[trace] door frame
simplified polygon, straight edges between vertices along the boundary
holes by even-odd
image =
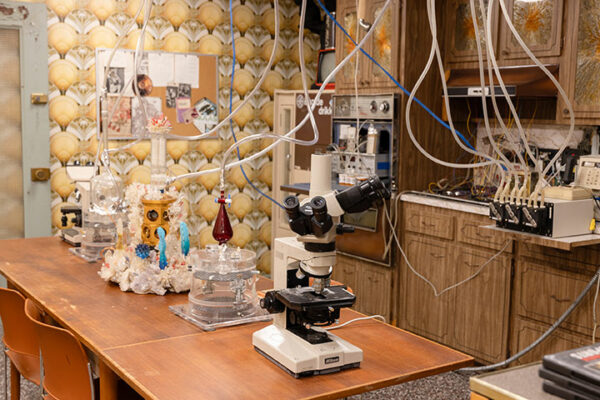
[[[18,29],[20,41],[19,45],[21,100],[22,163],[23,171],[24,237],[50,236],[51,232],[51,208],[50,181],[32,181],[30,172],[32,168],[50,168],[48,104],[31,104],[31,93],[37,93],[48,94],[48,66],[47,11],[45,3],[29,3],[0,1],[0,28],[9,29]],[[43,59],[39,58],[44,55]]]

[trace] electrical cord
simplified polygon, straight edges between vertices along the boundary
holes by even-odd
[[[357,321],[373,319],[379,319],[383,322],[385,323],[386,321],[385,317],[384,317],[380,315],[371,315],[373,316],[360,317],[350,320],[344,323],[326,328],[323,329],[327,331],[338,329],[339,329]]]
[[[309,115],[306,115],[301,122],[283,136],[271,134],[267,134],[251,135],[240,140],[229,147],[225,152],[223,158],[227,157],[228,153],[237,147],[248,141],[267,138],[275,138],[276,141],[260,151],[244,159],[226,164],[223,162],[220,167],[181,175],[176,177],[172,177],[167,180],[167,186],[180,179],[193,178],[204,175],[219,172],[223,169],[230,169],[242,164],[253,160],[265,154],[278,144],[282,140],[293,142],[290,136],[297,132],[309,119]],[[360,50],[371,37],[374,30],[370,29],[357,45],[326,77],[312,102],[311,108],[313,111],[327,85],[341,68]],[[382,18],[386,9],[390,6],[391,0],[386,0],[383,6],[381,13],[376,18],[373,24],[374,27]]]
[[[599,280],[600,274],[600,267],[586,286],[576,299],[554,324],[536,340],[524,349],[505,360],[498,363],[486,366],[464,368],[457,371],[462,372],[479,372],[488,371],[503,367],[518,359],[530,351],[538,345],[557,329],[569,316],[573,311],[582,301],[594,285]]]
[[[592,339],[592,343],[596,343],[596,331],[598,326],[597,321],[597,301],[600,289],[600,279],[597,279],[596,289],[593,302],[593,326]]]
[[[416,270],[410,262],[401,245],[395,230],[392,230],[392,234],[399,250],[409,269],[419,278],[432,288],[435,297],[439,297],[443,294],[464,284],[478,276],[483,270],[483,269],[504,252],[511,243],[510,239],[506,241],[502,248],[485,262],[479,266],[477,270],[471,275],[465,279],[452,285],[447,287],[440,291],[436,288],[434,284]],[[392,224],[390,216],[386,208],[385,213],[389,224]]]
[[[361,48],[360,51],[384,73],[389,79],[407,95],[411,95],[411,92],[405,88],[381,65],[366,51]],[[322,2],[322,0],[316,0],[321,8],[326,14],[344,34],[355,46],[357,45],[356,41],[352,38],[344,28],[329,11]],[[449,130],[451,129],[449,125],[439,117],[416,97],[414,101],[433,117],[436,121]],[[473,150],[476,150],[464,136],[460,132],[456,131],[456,132],[464,143]],[[374,29],[373,25],[370,30]]]
[[[233,87],[235,72],[236,51],[234,30],[233,23],[233,0],[229,0],[229,5],[230,29],[232,45],[232,67],[229,94],[229,112],[232,113],[233,101]],[[250,180],[245,171],[243,165],[240,165],[241,172],[249,185],[261,195],[269,200],[274,204],[285,210],[284,206],[267,194],[262,191]],[[235,133],[232,118],[229,121],[230,130],[235,143],[237,141],[236,135]],[[238,160],[241,160],[241,156],[239,146],[237,149],[237,154]]]

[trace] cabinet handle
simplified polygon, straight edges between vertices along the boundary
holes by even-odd
[[[442,259],[440,258],[445,258],[445,255],[441,254],[440,256],[440,254],[430,253],[430,257],[431,256],[435,258]]]
[[[477,268],[481,266],[479,265],[470,263],[466,261],[464,261],[465,265],[466,265],[471,268]]]
[[[556,301],[560,303],[569,302],[572,300],[567,298],[563,299],[560,299],[555,296],[556,295],[551,295],[550,297]]]
[[[436,224],[428,223],[424,221],[422,221],[422,225],[426,227],[431,228],[436,226]]]

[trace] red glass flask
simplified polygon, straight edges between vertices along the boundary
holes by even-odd
[[[230,200],[226,199],[222,190],[221,194],[217,201],[220,205],[220,207],[216,219],[212,234],[214,239],[221,245],[229,241],[233,237],[233,232],[227,212],[225,206],[225,204],[230,202]]]

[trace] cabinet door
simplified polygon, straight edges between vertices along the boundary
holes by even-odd
[[[597,124],[600,117],[600,35],[597,30],[600,25],[600,10],[596,0],[581,0],[567,3],[569,18],[569,25],[566,30],[566,48],[565,67],[561,74],[561,85],[568,87],[568,94],[574,108],[576,117],[581,119],[581,122]],[[563,122],[568,122],[568,110],[559,95],[559,103],[558,110]]]
[[[399,40],[400,32],[400,15],[402,4],[401,0],[392,0],[392,4],[387,8],[381,21],[374,27],[374,31],[369,42],[370,54],[376,61],[396,79],[398,79],[398,61],[400,46]],[[361,84],[366,86],[382,88],[389,87],[396,87],[394,83],[389,79],[385,73],[370,60],[361,55],[362,65]],[[370,16],[372,22],[382,12],[385,1],[383,0],[374,1],[371,8],[372,12]]]
[[[451,0],[449,3],[450,7],[449,11],[450,15],[448,27],[450,40],[449,47],[449,62],[472,62],[478,60],[475,31],[474,25],[472,19],[469,0]],[[495,52],[497,52],[497,26],[498,16],[497,2],[494,2],[492,13],[492,42]],[[485,59],[486,49],[485,51],[486,36],[483,27],[483,20],[479,7],[477,7],[476,14],[478,19],[479,33],[483,45],[482,50]],[[487,10],[488,0],[483,0]],[[476,6],[480,3],[475,0]]]
[[[542,360],[542,357],[547,354],[551,354],[568,350],[584,346],[590,344],[590,337],[577,335],[565,331],[559,328],[550,335],[546,340],[542,341],[539,345],[519,359],[513,364],[525,364]],[[516,318],[514,318],[511,339],[511,356],[527,347],[542,335],[551,326],[533,321]]]
[[[562,264],[551,264],[547,261],[539,262],[518,257],[516,264],[515,285],[515,310],[517,315],[546,323],[554,323],[568,308],[585,287],[591,278],[591,274],[586,274],[584,268],[576,266],[573,268],[567,267]],[[592,311],[593,307],[593,293],[589,293],[564,323],[560,327],[588,335],[592,333],[593,325]]]
[[[561,51],[563,10],[563,0],[540,0],[535,2],[524,0],[510,0],[506,2],[507,10],[513,24],[524,42],[537,57],[554,56],[559,56]],[[517,58],[528,58],[515,38],[505,22],[504,15],[499,16],[503,34],[503,42],[501,56],[508,59]]]
[[[404,319],[406,323],[406,328],[417,333],[440,342],[447,343],[449,314],[448,309],[451,293],[446,293],[438,297],[435,296],[431,287],[409,270],[407,265],[403,262],[403,274],[405,278],[405,302]],[[448,242],[407,234],[405,238],[405,247],[407,257],[417,272],[434,284],[439,291],[445,288],[451,281],[451,256]]]
[[[356,301],[353,308],[359,310],[360,303],[361,299],[359,285],[358,273],[355,259],[341,255],[337,255],[336,260],[336,265],[334,268],[332,278],[337,281],[345,285],[352,290],[352,291],[356,296]]]
[[[511,260],[509,256],[501,255],[489,263],[478,276],[456,288],[454,305],[451,309],[455,316],[454,325],[454,346],[487,362],[495,362],[503,360],[506,356],[510,297]],[[455,282],[460,282],[472,275],[496,253],[494,251],[478,250],[463,246],[455,248]]]
[[[383,315],[389,322],[389,313],[391,302],[391,295],[390,297],[392,282],[391,273],[391,269],[367,264],[363,261],[360,266],[360,307],[359,311],[369,315]]]
[[[358,43],[360,31],[358,29],[357,24],[358,22],[357,17],[356,2],[353,0],[338,0],[337,5],[337,19],[352,38]],[[347,62],[341,70],[336,76],[336,89],[348,89],[354,87],[357,60],[360,60],[360,55],[358,54]],[[355,47],[354,43],[338,28],[336,31],[336,64],[340,64],[342,61]],[[360,77],[356,78],[360,81]],[[359,67],[359,74],[361,72]],[[365,50],[369,51],[366,47]]]

